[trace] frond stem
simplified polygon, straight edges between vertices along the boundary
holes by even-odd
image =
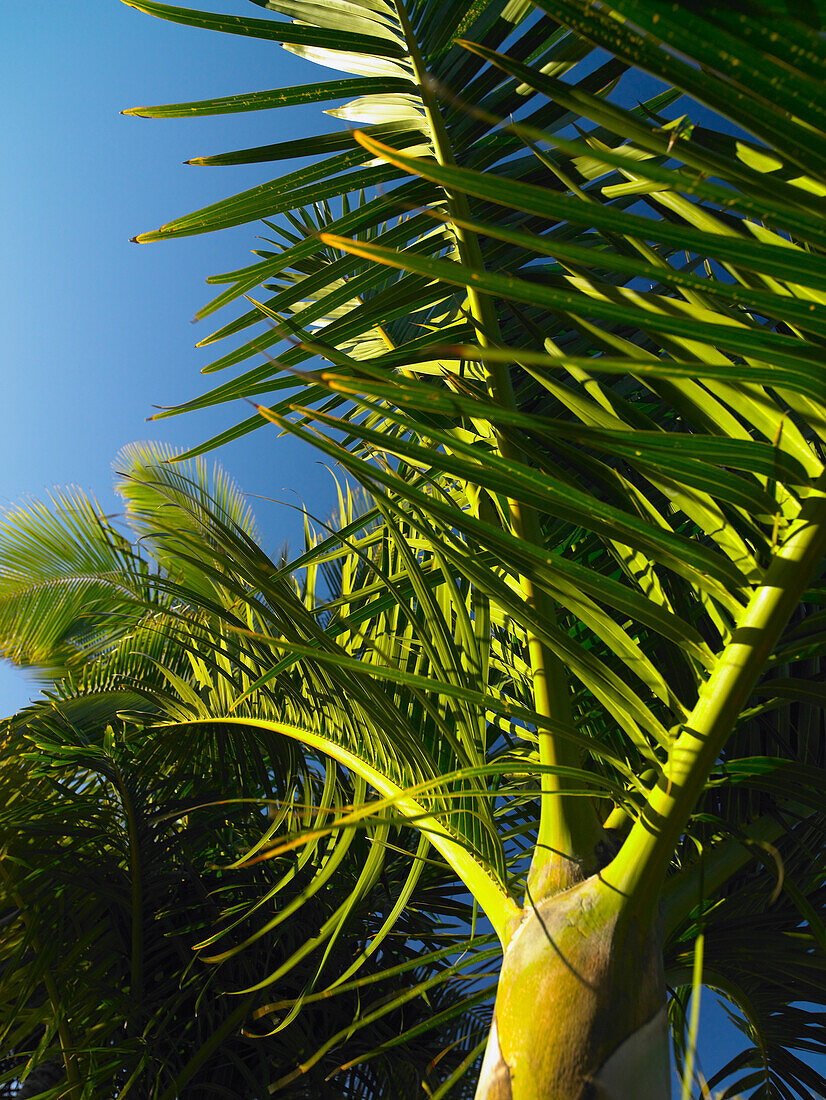
[[[573,865],[590,863],[603,834],[591,800],[564,796],[572,781],[544,768],[541,777],[540,823],[531,872],[533,896],[540,897],[544,895],[544,872],[551,863]],[[537,712],[573,730],[573,720],[568,675],[564,665],[537,636],[528,633],[529,659],[533,677],[534,705]],[[437,161],[444,166],[456,165],[449,137],[432,84],[407,15],[404,0],[396,0],[395,6],[413,66],[431,132]],[[453,251],[461,264],[482,272],[484,264],[477,234],[467,227],[472,218],[466,194],[444,188],[456,243]],[[467,286],[469,311],[476,326],[478,339],[483,348],[499,341],[499,323],[493,298]],[[578,751],[570,742],[546,730],[538,733],[540,762],[548,768],[577,768],[580,763]],[[545,546],[537,511],[509,498],[508,507],[513,530],[519,537],[536,546]],[[508,365],[492,364],[487,377],[489,394],[504,408],[517,407]],[[525,602],[541,620],[557,621],[553,601],[526,576],[520,576],[520,585]],[[496,431],[497,446],[503,457],[525,460],[504,433]]]
[[[214,717],[193,719],[181,725],[238,725],[269,730],[321,752],[357,775],[392,803],[409,824],[422,832],[464,883],[486,914],[503,946],[508,942],[512,923],[519,913],[518,907],[489,868],[449,831],[443,822],[380,770],[336,742],[317,733],[284,723],[257,718]]]
[[[653,919],[669,862],[707,779],[782,632],[826,553],[826,474],[820,474],[781,548],[775,553],[761,583],[754,590],[738,624],[703,688],[697,703],[673,745],[664,772],[615,859],[602,874],[608,885],[625,896],[627,906],[645,920]]]

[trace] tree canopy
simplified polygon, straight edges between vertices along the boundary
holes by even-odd
[[[592,1081],[615,1097],[638,1095],[616,1067],[638,1038],[647,1059],[665,999],[688,1091],[695,1068],[687,999],[704,981],[735,1005],[745,1047],[708,1085],[790,1099],[826,1088],[799,1052],[823,1053],[824,900],[823,555],[826,542],[823,213],[826,155],[822,5],[745,0],[737,4],[663,4],[655,0],[391,0],[268,0],[281,19],[248,19],[130,0],[142,12],[201,28],[268,39],[347,76],[298,87],[127,111],[158,119],[348,101],[329,113],[359,128],[192,160],[215,166],[311,157],[311,164],[138,236],[147,243],[263,220],[271,236],[251,266],[209,278],[222,289],[200,316],[245,300],[246,306],[201,343],[243,338],[206,370],[244,369],[173,413],[246,398],[256,406],[233,428],[181,457],[130,451],[121,487],[141,553],[81,497],[11,513],[3,528],[2,652],[52,674],[51,696],[10,723],[11,785],[57,783],[56,814],[148,768],[159,800],[190,798],[174,843],[191,828],[199,890],[221,862],[222,909],[195,945],[207,966],[253,968],[232,1024],[277,1013],[261,999],[286,966],[260,954],[284,949],[262,915],[277,888],[312,909],[324,932],[296,946],[278,1044],[311,1028],[313,997],[397,966],[393,935],[422,944],[421,973],[396,1000],[419,1005],[386,1061],[436,1096],[463,1089],[484,1046],[491,989],[471,970],[469,989],[427,1014],[415,997],[458,977],[470,939],[481,961],[491,941],[468,923],[469,904],[483,912],[506,954],[479,1097],[576,1096]],[[340,515],[292,561],[270,561],[234,488],[182,463],[254,429],[277,430],[310,441],[344,470]],[[600,915],[604,963],[582,963],[597,991],[586,1010],[578,1000],[545,1048],[515,1020],[526,1013],[549,1031],[548,1005],[525,1000],[514,945],[537,922],[554,921],[567,895]],[[354,1041],[390,1053],[358,998],[349,1000],[349,1024],[316,1047],[277,1048],[285,1072],[266,1081],[270,1091],[308,1088],[331,1048]],[[48,976],[19,965],[46,1031],[32,1063],[62,1055],[68,1082],[93,1056],[72,1051],[62,989],[48,1006]],[[51,873],[21,856],[12,863],[19,959],[31,958],[25,883],[49,890]],[[134,869],[122,794],[109,847]],[[189,1040],[193,1057],[154,1096],[175,1096],[210,1040]],[[373,926],[366,915],[383,872],[397,884]],[[12,799],[15,843],[35,844],[20,799]],[[347,1096],[393,1087],[355,1075]],[[627,90],[640,72],[654,79],[644,103]],[[219,1056],[254,1073],[230,1044]],[[205,952],[216,936],[229,937],[220,957]],[[135,941],[121,956],[135,981]],[[359,934],[377,945],[351,954]]]

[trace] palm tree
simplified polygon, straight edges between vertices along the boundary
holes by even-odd
[[[780,0],[664,5],[657,0],[441,0],[272,0],[261,4],[295,21],[230,17],[132,0],[131,7],[192,26],[266,38],[352,76],[305,86],[129,112],[171,118],[348,99],[334,114],[364,128],[193,160],[221,166],[309,155],[314,164],[139,236],[138,241],[164,240],[264,218],[274,238],[253,265],[211,279],[223,287],[203,316],[247,295],[251,308],[201,342],[206,345],[264,322],[265,330],[210,365],[216,371],[265,355],[268,359],[173,412],[244,398],[270,402],[197,453],[269,423],[315,443],[367,490],[375,506],[292,564],[293,576],[333,562],[356,583],[317,610],[279,582],[249,547],[231,546],[233,605],[214,610],[222,692],[200,694],[179,678],[166,685],[168,731],[211,738],[253,730],[318,753],[379,794],[382,807],[416,827],[486,915],[504,950],[494,1017],[477,1091],[478,1100],[668,1095],[667,1014],[685,1061],[684,1092],[690,1091],[695,1061],[685,1006],[705,982],[736,1005],[747,1046],[707,1084],[783,1097],[809,1096],[825,1083],[794,1051],[822,1052],[823,892],[823,552],[826,545],[823,210],[826,164],[820,3],[790,8]],[[191,535],[154,514],[147,532],[188,547]],[[627,84],[636,72],[654,79],[646,102]]]
[[[278,654],[238,631],[239,613],[247,626],[274,627],[264,593],[243,577],[251,561],[310,624],[316,601],[258,547],[254,520],[236,488],[219,469],[210,479],[202,463],[170,466],[171,451],[134,446],[119,456],[120,488],[129,503],[131,542],[90,500],[75,492],[12,510],[0,529],[0,632],[4,654],[48,680],[44,696],[4,725],[0,774],[0,908],[4,929],[0,954],[0,1086],[9,1097],[260,1096],[276,1081],[286,1097],[414,1095],[438,1063],[440,1075],[456,1072],[489,1016],[491,935],[476,934],[473,954],[463,957],[472,908],[454,895],[453,872],[423,855],[427,845],[400,831],[389,808],[373,803],[344,828],[329,828],[332,818],[365,801],[365,783],[325,759],[254,727],[169,732],[168,724],[196,701],[210,713],[223,714],[244,683],[278,664]],[[282,677],[279,688],[299,697],[311,690],[299,672]],[[339,601],[348,594],[348,580],[333,573],[327,578]],[[267,690],[256,699],[257,717],[282,713],[267,708]],[[312,834],[297,848],[290,835],[309,828]]]

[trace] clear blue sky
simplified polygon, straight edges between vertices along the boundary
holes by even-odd
[[[258,229],[248,226],[202,237],[148,245],[130,244],[131,236],[269,178],[269,165],[201,169],[181,163],[190,157],[286,139],[339,125],[321,114],[290,109],[190,120],[149,120],[119,115],[125,107],[207,98],[316,80],[322,71],[271,43],[179,26],[147,16],[115,0],[86,0],[82,3],[0,4],[0,88],[4,117],[0,193],[3,227],[0,242],[0,328],[2,332],[3,432],[0,436],[0,511],[27,495],[42,497],[54,486],[77,485],[94,494],[107,509],[117,507],[111,488],[111,463],[124,443],[157,438],[182,448],[204,440],[250,411],[228,408],[146,424],[153,405],[172,405],[207,389],[199,369],[216,356],[193,345],[232,315],[231,310],[192,327],[189,319],[213,294],[204,277],[248,263]],[[325,517],[335,502],[332,478],[315,453],[267,428],[221,451],[220,460],[246,491],[305,503]],[[253,502],[272,549],[301,540],[301,518],[294,510]],[[0,713],[11,713],[27,700],[33,688],[21,675],[0,661]],[[213,6],[230,14],[261,15],[247,0],[223,0]],[[274,165],[273,176],[296,165]]]
[[[212,318],[193,329],[188,320],[211,297],[205,276],[244,265],[255,242],[255,226],[180,241],[139,246],[128,242],[137,233],[269,178],[266,165],[232,168],[198,168],[181,164],[190,157],[289,139],[326,128],[320,111],[292,109],[191,120],[147,120],[120,116],[124,107],[193,100],[312,81],[323,72],[270,43],[182,27],[150,18],[115,0],[85,0],[81,3],[0,4],[0,94],[5,109],[0,170],[0,330],[2,334],[3,431],[0,435],[0,511],[27,496],[43,497],[54,486],[76,485],[94,494],[107,509],[117,507],[111,491],[111,463],[121,446],[134,440],[158,439],[185,448],[241,418],[230,409],[147,423],[153,405],[171,405],[203,391],[199,369],[213,357],[192,346],[209,331]],[[305,503],[321,516],[328,514],[335,500],[332,478],[315,453],[266,429],[220,451],[220,460],[247,492]],[[301,539],[301,518],[295,511],[253,501],[272,549]],[[737,1050],[726,1043],[722,1011],[704,1012],[703,1062],[709,1072]],[[34,688],[21,675],[0,661],[0,714],[12,713],[27,701]],[[247,0],[224,0],[203,6],[234,14],[254,14]]]

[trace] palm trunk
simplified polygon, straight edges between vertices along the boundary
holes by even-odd
[[[527,907],[505,950],[492,1027],[475,1100],[666,1100],[671,1095],[661,940],[659,929],[646,929],[627,913],[621,895],[611,891],[597,874],[574,886]]]

